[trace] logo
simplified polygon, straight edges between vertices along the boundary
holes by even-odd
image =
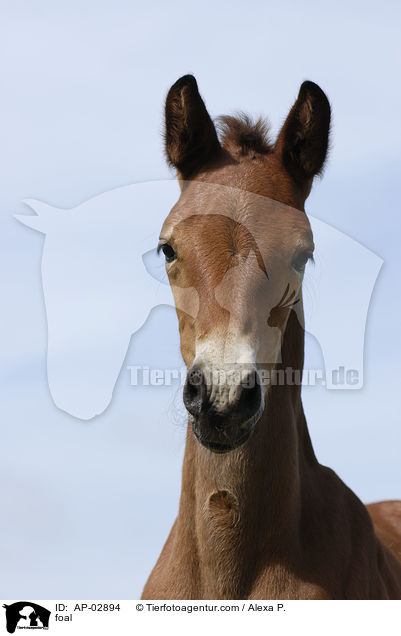
[[[7,631],[10,633],[14,633],[16,629],[48,629],[49,621],[51,612],[45,608],[35,603],[26,601],[20,601],[10,605],[4,604],[3,606],[6,611],[6,621]]]
[[[157,251],[161,222],[178,198],[178,185],[170,180],[123,186],[94,197],[70,209],[56,208],[41,201],[30,199],[24,201],[36,214],[15,216],[21,223],[45,235],[41,270],[48,331],[47,364],[49,390],[57,407],[75,417],[86,420],[101,414],[109,405],[132,337],[140,331],[155,308],[164,305],[179,309],[194,318],[201,305],[196,287],[176,288],[176,303],[165,270],[163,257]],[[372,292],[383,261],[368,249],[339,230],[309,215],[316,246],[315,266],[305,274],[303,298],[307,331],[315,338],[321,350],[326,389],[357,389],[363,387],[363,365],[365,329]],[[264,213],[287,214],[291,209],[284,204],[250,193],[239,192],[234,188],[199,183],[196,190],[213,188],[217,199],[222,196],[241,201]],[[231,268],[215,289],[215,300],[232,318],[234,333],[236,311],[235,292],[237,281],[244,266]],[[255,306],[269,318],[266,325],[273,344],[279,339],[277,299],[261,293],[255,300]],[[262,258],[263,248],[257,225],[250,217],[241,225],[254,246],[247,257],[250,267],[253,258]],[[220,212],[235,221],[235,208]],[[284,285],[281,294],[287,293],[287,301],[292,302],[291,292]]]

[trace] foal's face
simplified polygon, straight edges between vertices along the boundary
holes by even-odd
[[[226,452],[244,443],[252,432],[263,411],[268,382],[260,383],[261,372],[271,370],[280,359],[282,339],[291,309],[297,311],[302,320],[301,286],[305,266],[314,253],[313,236],[302,206],[314,175],[321,166],[311,168],[314,157],[308,157],[309,165],[291,167],[283,157],[286,140],[279,137],[275,147],[270,146],[259,130],[248,128],[238,133],[232,121],[221,146],[192,79],[183,78],[170,90],[166,107],[167,130],[166,135],[168,157],[177,166],[182,182],[181,197],[168,216],[161,231],[159,247],[165,253],[167,273],[174,293],[179,321],[182,355],[189,370],[183,399],[191,417],[194,434],[203,445],[216,452]],[[310,94],[306,117],[312,118],[312,100]],[[177,140],[181,113],[185,107],[181,135]],[[191,117],[197,122],[195,130],[189,129]],[[196,150],[191,148],[190,136]]]

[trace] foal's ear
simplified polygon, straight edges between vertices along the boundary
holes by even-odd
[[[328,147],[330,120],[330,107],[327,97],[317,84],[306,80],[301,86],[298,97],[288,116],[276,142],[276,149],[280,154],[285,168],[295,181],[309,193],[313,178],[317,174],[321,172],[326,158]]]
[[[187,179],[207,162],[213,155],[219,151],[220,147],[215,127],[207,111],[204,103],[199,93],[196,79],[191,75],[184,75],[170,89],[166,98],[165,113],[165,145],[168,162],[177,168],[180,179]]]

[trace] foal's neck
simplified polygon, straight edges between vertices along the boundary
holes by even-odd
[[[189,427],[183,470],[183,483],[179,515],[187,519],[186,527],[192,535],[193,548],[197,550],[200,566],[200,576],[209,593],[228,595],[240,592],[245,593],[250,581],[256,574],[252,569],[260,553],[290,562],[298,547],[303,477],[308,468],[317,464],[311,444],[303,412],[299,385],[272,386],[266,402],[265,410],[248,442],[238,449],[224,455],[217,455],[200,446],[195,440]],[[297,320],[295,313],[291,312],[283,342],[281,369],[303,370],[304,333]],[[192,518],[192,525],[188,523],[188,517]]]

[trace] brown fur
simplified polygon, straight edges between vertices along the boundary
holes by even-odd
[[[270,386],[266,407],[251,436],[242,446],[225,454],[215,454],[199,443],[188,426],[178,517],[142,594],[145,599],[401,599],[401,502],[382,502],[366,507],[332,470],[319,464],[313,451],[302,406],[299,385]],[[182,354],[189,369],[195,357],[195,343],[215,329],[223,330],[230,316],[213,293],[235,258],[253,247],[247,234],[237,229],[246,217],[252,221],[266,248],[267,276],[256,266],[242,287],[236,289],[238,311],[248,319],[247,328],[252,329],[260,317],[250,315],[249,286],[269,285],[270,294],[276,293],[279,306],[286,288],[285,260],[293,248],[291,241],[298,236],[310,241],[310,229],[303,207],[314,177],[322,169],[327,150],[330,110],[323,92],[314,84],[305,82],[274,147],[266,141],[265,130],[241,120],[225,119],[225,130],[218,143],[194,79],[187,76],[173,86],[167,99],[167,152],[182,181],[182,195],[163,226],[162,236],[171,236],[179,254],[177,265],[168,271],[176,298],[194,287],[199,298],[199,313],[178,311]],[[282,358],[276,369],[293,368],[303,372],[304,332],[294,309],[289,308],[279,318],[270,312],[283,329]],[[250,193],[286,205],[280,213],[274,208],[262,214]],[[188,108],[199,129],[188,132]],[[182,119],[176,117],[171,129],[170,103],[176,115],[179,102]],[[187,145],[190,137],[196,140],[197,154]],[[240,194],[230,198],[229,186],[235,186]],[[300,288],[297,292],[298,311],[302,311]],[[214,183],[223,186],[217,191],[211,187]],[[226,217],[230,209],[234,222]]]

